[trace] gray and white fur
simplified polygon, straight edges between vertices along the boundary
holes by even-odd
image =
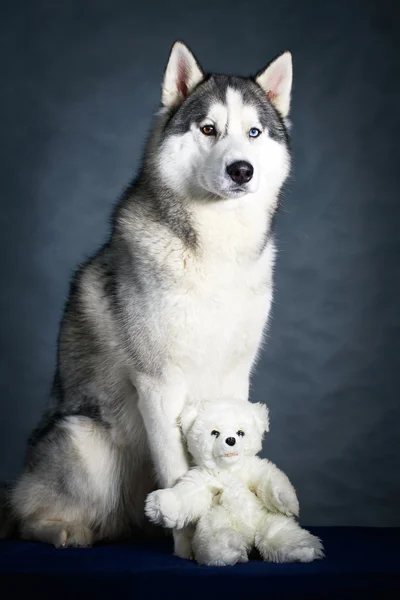
[[[185,403],[230,396],[248,402],[250,377],[266,330],[273,292],[275,246],[271,228],[279,202],[279,195],[291,168],[286,118],[289,112],[292,77],[291,54],[286,51],[253,78],[205,75],[188,47],[177,41],[171,51],[162,86],[162,106],[156,115],[139,174],[116,205],[109,241],[88,261],[77,269],[60,327],[57,365],[49,407],[29,440],[25,469],[11,490],[10,505],[22,537],[61,546],[87,546],[103,540],[113,540],[151,529],[144,516],[145,496],[159,485],[170,487],[188,470],[188,458],[177,422]],[[190,530],[174,531],[176,555],[188,558],[191,554]]]

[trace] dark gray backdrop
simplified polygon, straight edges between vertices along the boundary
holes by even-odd
[[[0,238],[1,266],[0,313],[0,479],[14,478],[22,462],[26,438],[46,402],[54,367],[57,330],[72,268],[104,240],[113,202],[135,171],[152,113],[158,107],[161,76],[173,40],[185,39],[206,69],[247,74],[259,69],[281,50],[292,49],[294,59],[293,132],[294,170],[277,225],[280,252],[276,272],[276,295],[269,338],[254,380],[253,399],[268,401],[271,411],[271,432],[266,441],[265,453],[288,473],[298,488],[304,524],[400,525],[399,389],[400,385],[399,337],[400,214],[398,150],[399,122],[399,45],[395,2],[358,0],[278,0],[150,1],[140,4],[132,0],[15,0],[1,3],[0,179],[1,183]]]

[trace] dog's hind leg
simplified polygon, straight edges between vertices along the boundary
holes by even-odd
[[[79,547],[90,547],[94,541],[94,536],[92,531],[84,525],[75,523],[70,523],[62,521],[29,519],[23,522],[20,531],[22,539],[30,540],[34,540],[53,545],[57,548],[70,547],[68,546]]]
[[[58,422],[31,450],[26,469],[11,493],[11,507],[14,515],[18,520],[20,533],[23,538],[52,544],[57,547],[74,546],[90,546],[94,541],[94,531],[98,542],[98,537],[112,537],[124,521],[120,503],[122,486],[120,463],[120,451],[112,442],[106,430],[88,418],[78,417],[68,417]]]

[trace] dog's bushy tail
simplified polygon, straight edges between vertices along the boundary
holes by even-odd
[[[10,499],[11,485],[4,483],[0,483],[0,539],[12,537],[16,534],[17,528],[17,522],[13,515],[11,507]]]

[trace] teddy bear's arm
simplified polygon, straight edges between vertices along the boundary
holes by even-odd
[[[293,486],[286,475],[272,463],[266,459],[255,456],[250,458],[246,462],[246,467],[243,471],[242,475],[251,489],[260,499],[266,508],[273,512],[278,511],[288,516],[298,516],[299,512],[299,505],[296,493]]]
[[[211,508],[213,498],[215,491],[213,488],[212,482],[207,474],[196,468],[193,468],[177,482],[173,488],[158,490],[149,494],[146,500],[145,513],[152,522],[162,525],[168,528],[175,528],[180,529],[190,524],[194,523]]]

